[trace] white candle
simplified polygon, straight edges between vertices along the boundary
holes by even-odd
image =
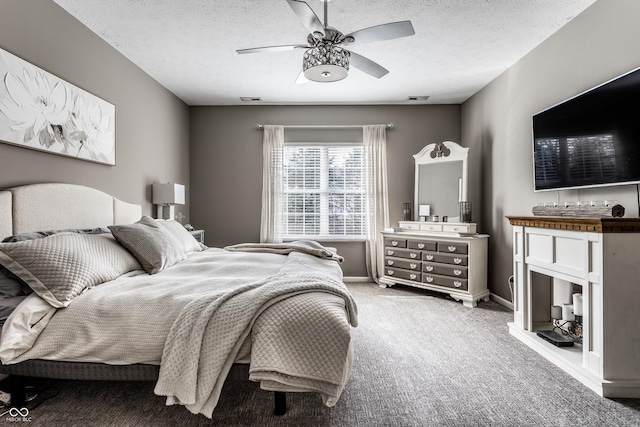
[[[583,314],[583,295],[580,293],[577,293],[573,294],[573,311],[575,315],[582,316]]]
[[[562,320],[567,321],[573,321],[575,320],[575,316],[573,310],[573,305],[569,304],[563,304],[562,307]]]
[[[562,307],[557,305],[553,305],[552,307],[551,305],[551,318],[554,319],[561,319],[562,317]]]
[[[462,179],[460,176],[459,181],[459,202],[461,202],[463,201],[462,194]]]

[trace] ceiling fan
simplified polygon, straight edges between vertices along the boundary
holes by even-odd
[[[389,40],[414,35],[415,31],[410,21],[403,21],[384,24],[366,28],[345,35],[335,28],[328,26],[328,0],[321,0],[324,4],[324,24],[320,20],[308,4],[300,0],[286,0],[289,5],[310,33],[307,37],[307,44],[271,46],[236,50],[241,54],[286,51],[304,48],[303,63],[303,69],[295,83],[302,83],[308,80],[319,82],[332,82],[342,80],[347,76],[350,65],[376,78],[381,78],[390,71],[375,62],[352,51],[347,50],[344,46],[352,46],[363,43]]]

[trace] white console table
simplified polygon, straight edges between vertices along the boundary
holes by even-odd
[[[600,395],[606,397],[640,397],[640,328],[636,324],[640,311],[640,219],[619,218],[508,217],[513,228],[514,322],[509,324],[510,333]],[[570,347],[557,347],[537,337],[536,331],[552,328],[550,311],[554,279],[580,286],[584,297],[583,318],[583,343]]]

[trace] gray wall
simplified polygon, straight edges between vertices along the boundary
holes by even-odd
[[[206,244],[220,246],[243,242],[259,241],[261,206],[262,174],[262,131],[257,129],[256,124],[310,125],[327,124],[369,124],[394,123],[394,128],[387,131],[387,146],[391,225],[401,219],[401,202],[413,201],[414,167],[413,156],[429,143],[445,140],[460,141],[460,105],[420,106],[249,106],[227,107],[191,107],[191,179],[192,193],[191,212],[193,226],[206,229]],[[341,243],[330,242],[346,258],[342,266],[346,276],[366,276],[364,246],[363,242]],[[361,138],[361,131],[326,131],[320,131],[336,140]],[[287,140],[302,138],[313,141],[318,131],[285,131]]]
[[[599,0],[544,42],[477,94],[462,105],[462,142],[471,152],[480,153],[482,169],[473,182],[469,191],[479,195],[482,201],[483,229],[491,235],[489,256],[490,268],[489,282],[492,292],[511,300],[507,279],[512,273],[512,229],[505,215],[531,215],[531,208],[539,202],[560,200],[565,201],[616,199],[625,207],[627,217],[638,217],[636,185],[584,190],[569,190],[557,192],[533,192],[531,116],[537,112],[640,66],[640,58],[637,53],[640,42],[640,27],[637,22],[640,15],[640,2],[636,0]]]
[[[128,202],[143,204],[143,212],[149,214],[153,211],[150,202],[150,185],[154,182],[177,182],[186,184],[189,191],[189,109],[185,104],[79,22],[50,0],[0,0],[0,47],[49,72],[116,105],[116,167],[103,165],[0,143],[0,188],[37,182],[64,182],[81,184],[97,188]],[[188,205],[177,209],[188,214]]]

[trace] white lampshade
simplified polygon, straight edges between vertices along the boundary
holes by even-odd
[[[168,205],[180,205],[185,204],[185,185],[174,183],[164,183],[166,184],[157,183],[153,185],[152,194],[153,204]]]
[[[160,183],[155,183],[152,188],[152,203],[157,205],[157,218],[162,219],[175,219],[175,212],[174,205],[181,205],[185,204],[185,185],[174,183],[168,183],[164,184]]]

